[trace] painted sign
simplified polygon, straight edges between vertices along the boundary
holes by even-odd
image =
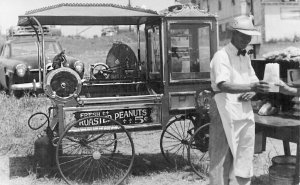
[[[96,126],[113,125],[110,119],[112,119],[117,121],[121,123],[123,125],[133,124],[150,123],[152,122],[151,114],[153,109],[149,108],[140,108],[136,109],[132,109],[112,110],[90,111],[84,111],[76,112],[74,113],[76,121],[81,119],[86,118],[78,123],[77,127],[91,127]],[[110,118],[109,120],[104,117]]]

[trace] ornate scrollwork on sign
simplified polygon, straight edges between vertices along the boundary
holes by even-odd
[[[199,16],[204,17],[211,16],[215,16],[215,15],[210,13],[206,10],[203,10],[198,7],[200,6],[190,3],[188,4],[182,4],[178,5],[170,6],[167,11],[163,11],[165,12],[161,13],[168,17],[169,15],[170,17],[177,16],[182,16],[195,17]]]
[[[33,14],[47,10],[49,10],[57,8],[70,6],[85,7],[109,7],[120,8],[130,10],[143,12],[157,14],[157,12],[153,10],[149,9],[140,8],[140,7],[125,6],[116,4],[108,3],[61,3],[59,4],[54,5],[50,6],[47,6],[45,7],[32,10],[26,12],[25,15]]]

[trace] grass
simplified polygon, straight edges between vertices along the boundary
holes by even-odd
[[[28,96],[18,99],[0,94],[0,102],[2,106],[0,110],[0,179],[3,179],[0,184],[7,185],[57,185],[66,184],[59,179],[48,177],[37,179],[34,173],[31,172],[29,176],[25,177],[20,177],[8,179],[8,156],[24,156],[33,155],[33,148],[36,137],[39,133],[43,132],[43,128],[35,132],[28,127],[27,119],[35,112],[42,112],[47,113],[47,110],[51,103],[49,99],[44,97],[37,98]],[[158,184],[163,185],[204,185],[209,184],[207,180],[199,178],[193,173],[189,167],[182,165],[171,165],[166,162],[160,153],[159,142],[161,131],[153,131],[149,132],[144,132],[132,133],[137,155],[132,174],[124,184],[135,185],[154,185]],[[57,38],[66,50],[66,54],[78,58],[86,64],[86,68],[90,64],[98,62],[105,62],[107,53],[114,42],[118,40],[128,44],[135,48],[135,38],[130,34],[128,35],[119,35],[116,37],[105,37],[90,39],[63,37]],[[255,176],[252,181],[252,185],[268,185],[268,168],[270,165],[270,160],[274,155],[278,155],[283,152],[280,141],[268,139],[267,147],[268,151],[255,156],[254,164],[255,164]],[[261,46],[261,54],[271,51],[283,49],[289,46],[300,47],[300,43],[286,42],[266,43]],[[3,37],[0,42],[3,42]]]
[[[0,154],[15,154],[19,155],[24,154],[26,155],[32,153],[33,142],[32,142],[34,138],[37,131],[33,132],[27,125],[27,121],[32,113],[39,112],[47,112],[47,109],[51,102],[46,98],[37,98],[26,96],[19,100],[15,98],[10,98],[3,94],[0,94],[0,101],[1,105],[6,108],[0,109],[0,122],[1,120],[0,129],[1,141],[0,150]]]
[[[79,37],[58,37],[57,40],[59,40],[63,47],[66,51],[66,54],[74,57],[84,62],[85,66],[85,76],[89,76],[89,68],[91,64],[100,63],[106,63],[106,58],[109,51],[112,46],[114,42],[120,42],[124,43],[128,45],[132,48],[135,53],[137,58],[137,49],[138,47],[136,43],[137,39],[136,34],[132,32],[128,33],[125,33],[111,37],[103,37],[93,38],[87,39]],[[141,58],[144,58],[145,54],[144,50],[141,49]],[[142,43],[140,48],[144,48],[143,44],[144,42],[143,36],[141,39]]]
[[[35,174],[31,171],[29,176],[25,177],[19,177],[8,180],[8,166],[7,157],[12,156],[33,156],[33,144],[38,134],[42,132],[43,129],[36,131],[31,130],[27,125],[27,120],[33,112],[46,112],[51,103],[47,98],[43,97],[36,98],[27,96],[20,99],[17,99],[1,94],[0,99],[1,104],[6,108],[0,110],[0,118],[1,122],[0,127],[0,163],[2,164],[0,168],[0,176],[3,181],[1,181],[11,185],[30,185],[34,184],[39,185],[59,185],[66,184],[59,178],[48,177],[42,178],[36,178]],[[131,134],[134,142],[136,154],[136,158],[131,176],[128,177],[125,184],[132,185],[138,185],[142,184],[147,185],[154,185],[158,184],[169,185],[173,184],[178,185],[207,185],[208,181],[195,175],[189,167],[182,164],[171,165],[165,161],[160,152],[159,143],[161,131],[151,131],[147,132],[137,132]],[[268,185],[268,168],[270,165],[270,160],[273,156],[282,154],[281,142],[276,140],[271,140],[269,139],[267,143],[268,151],[258,155],[255,155],[254,164],[256,176],[252,179],[252,185]]]

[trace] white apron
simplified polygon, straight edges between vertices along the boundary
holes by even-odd
[[[233,168],[232,175],[245,178],[249,178],[253,176],[253,157],[254,151],[255,129],[254,115],[250,101],[244,102],[239,101],[239,96],[242,94],[237,94],[225,93],[221,92],[216,94],[214,98],[215,98],[222,122],[228,143],[232,153],[233,157]],[[230,80],[233,83],[246,84],[250,84],[250,78],[245,78],[245,74],[241,74],[241,70],[232,68],[232,76]]]

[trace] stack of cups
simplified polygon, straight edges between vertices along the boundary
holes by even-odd
[[[263,81],[267,82],[269,83],[271,87],[270,92],[279,92],[279,86],[274,85],[278,83],[279,83],[280,79],[279,70],[279,64],[277,63],[269,63],[265,65],[264,77]]]

